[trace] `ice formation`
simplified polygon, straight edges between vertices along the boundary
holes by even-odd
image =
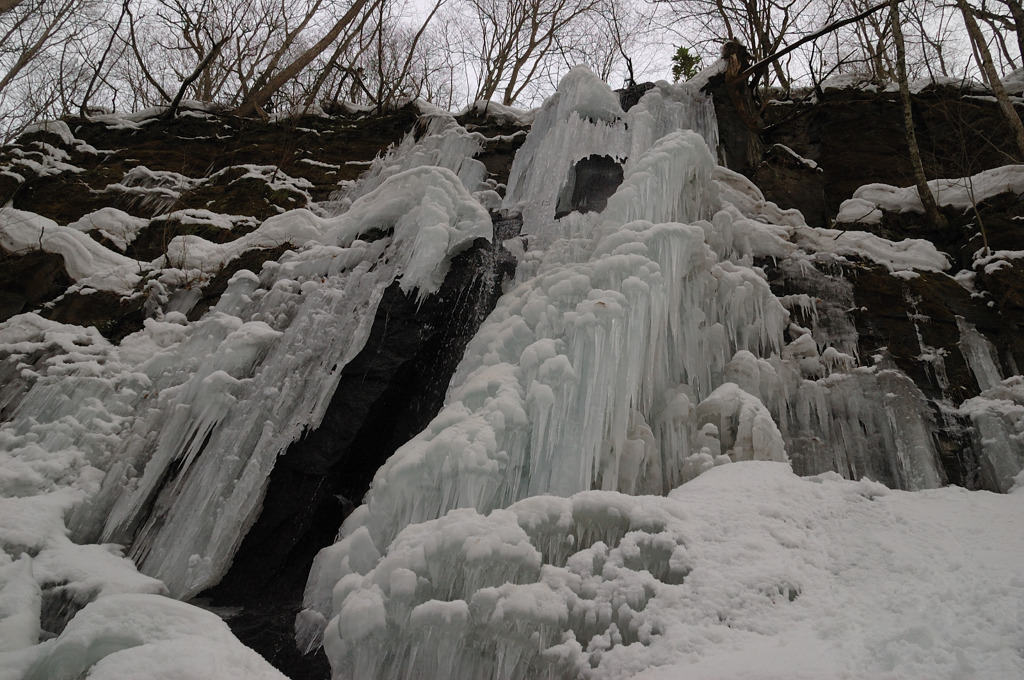
[[[783,463],[753,462],[719,466],[661,498],[589,490],[566,498],[539,495],[484,515],[465,508],[401,531],[380,560],[363,528],[348,537],[352,571],[372,565],[365,575],[349,572],[332,590],[340,612],[324,645],[339,678],[606,678],[753,677],[776,678],[865,677],[1015,677],[1023,666],[1013,650],[1020,635],[1015,620],[1020,592],[1012,567],[1024,547],[1020,532],[1013,529],[1023,494],[1002,496],[953,488],[915,494],[890,490],[876,483],[846,481],[834,473],[799,479]],[[999,566],[964,579],[965,561]],[[992,630],[992,637],[980,643],[978,629]]]
[[[450,161],[431,134],[413,152],[430,151],[431,164],[380,162],[375,180],[350,188],[343,213],[330,218],[299,209],[271,218],[235,243],[215,244],[193,236],[178,237],[168,246],[169,258],[140,263],[103,248],[79,231],[90,222],[128,242],[139,224],[118,211],[106,210],[67,227],[5,207],[0,214],[0,234],[11,251],[37,246],[61,254],[80,287],[129,293],[151,271],[145,293],[156,298],[165,313],[146,320],[144,329],[113,345],[92,328],[71,327],[27,313],[0,325],[0,345],[4,351],[0,456],[0,609],[6,652],[24,648],[38,639],[41,610],[54,625],[82,619],[90,601],[104,602],[123,592],[188,597],[217,582],[260,507],[262,494],[276,457],[307,428],[317,426],[343,367],[363,346],[383,291],[395,281],[408,294],[423,297],[438,289],[454,256],[492,233],[490,216],[470,192],[480,190],[480,170],[461,153]],[[302,244],[257,274],[239,271],[215,307],[198,322],[189,323],[163,288],[194,270],[213,271],[248,247]],[[135,662],[171,655],[146,649]],[[466,168],[467,187],[447,165]],[[43,645],[37,654],[54,656],[61,647]],[[76,677],[98,660],[93,658],[67,676]],[[113,651],[101,635],[97,649]],[[131,546],[125,557],[117,544]]]
[[[700,605],[701,581],[692,558],[688,512],[675,504],[694,484],[684,484],[666,500],[621,494],[664,494],[699,474],[733,461],[786,461],[799,455],[805,472],[880,479],[901,489],[933,489],[946,483],[930,433],[934,415],[913,381],[894,369],[860,366],[849,339],[830,347],[795,322],[783,301],[773,295],[753,258],[770,257],[795,263],[855,256],[875,261],[895,274],[948,269],[946,258],[925,241],[890,242],[867,233],[810,229],[799,214],[769,204],[747,179],[715,165],[710,111],[695,91],[660,85],[626,113],[593,74],[578,68],[567,77],[541,111],[513,166],[505,206],[521,210],[530,247],[522,256],[517,280],[469,346],[438,417],[380,468],[364,501],[341,528],[340,541],[317,556],[297,625],[301,643],[324,646],[337,677],[624,677],[652,664],[703,656],[700,643],[669,643],[672,636],[732,635],[697,631],[720,626],[768,635],[758,622],[762,607],[785,607],[805,591],[796,570],[749,581],[717,572],[714,581],[736,579],[732,604]],[[572,164],[595,153],[612,154],[624,167],[624,180],[602,212],[554,217],[556,197]],[[1007,489],[1021,461],[1018,443],[999,465]],[[733,472],[737,479],[777,478],[781,466]],[[676,611],[685,601],[713,616],[707,623]],[[1017,422],[985,413],[971,411],[995,429]],[[772,534],[783,548],[800,539]],[[812,311],[811,300],[784,301]],[[1013,668],[1017,662],[1003,658],[998,668]],[[873,497],[881,491],[849,485]]]
[[[302,644],[325,649],[337,678],[588,678],[740,675],[759,667],[766,676],[1011,677],[1023,671],[1013,613],[1022,591],[1015,568],[1024,547],[1013,523],[1024,497],[948,489],[931,434],[935,413],[911,379],[885,362],[862,363],[851,323],[838,306],[853,294],[812,264],[868,260],[899,276],[947,270],[947,259],[925,240],[891,242],[868,233],[809,228],[798,212],[770,204],[749,180],[716,164],[717,134],[712,103],[692,84],[658,84],[627,112],[605,84],[583,68],[572,70],[540,112],[513,165],[503,208],[523,213],[523,240],[506,244],[520,256],[517,279],[470,343],[438,416],[381,467],[366,498],[314,564],[296,631]],[[146,292],[164,311],[116,346],[94,331],[25,314],[1,325],[0,544],[0,678],[165,676],[280,677],[232,639],[213,615],[163,596],[189,597],[218,581],[259,509],[268,474],[282,450],[321,419],[344,366],[362,349],[383,291],[394,282],[421,299],[439,288],[452,257],[491,231],[490,209],[501,201],[478,159],[482,138],[431,110],[407,138],[319,211],[289,210],[228,244],[178,236],[160,261],[142,263],[94,246],[81,232],[95,227],[114,242],[129,243],[142,224],[117,210],[103,210],[65,227],[10,208],[0,210],[0,236],[6,249],[37,247],[62,255],[79,288],[133,293],[146,274]],[[943,415],[973,424],[972,443],[993,489],[1024,486],[1024,387],[1019,376],[1003,377],[983,335],[963,321],[960,344],[983,393]],[[166,288],[219,268],[246,249],[284,244],[297,247],[258,273],[239,271],[214,309],[189,323]],[[601,211],[554,216],[577,163],[598,154],[622,166],[622,181]],[[189,178],[139,168],[110,190],[164,202]],[[828,298],[774,295],[758,262],[769,260],[831,292]],[[898,190],[880,188],[857,199],[872,210],[906,202]],[[39,644],[41,612],[69,621],[60,636]],[[175,217],[230,229],[232,218],[193,210]]]

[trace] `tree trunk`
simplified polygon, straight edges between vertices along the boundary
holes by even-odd
[[[129,0],[124,0],[120,15],[99,61],[94,70],[91,78],[88,84],[80,106],[80,114],[82,118],[88,118],[88,102],[93,93],[96,82],[100,77],[101,72],[122,24],[124,18],[129,11]]]
[[[235,115],[248,116],[261,109],[268,99],[289,81],[295,77],[311,62],[331,45],[346,28],[350,25],[371,0],[354,0],[353,4],[324,37],[303,53],[294,61],[283,69],[276,75],[268,80],[267,84],[247,97],[235,111]]]
[[[213,45],[210,51],[197,66],[193,73],[183,80],[176,95],[162,116],[167,119],[173,119],[189,86],[199,78],[206,70],[212,61],[216,58],[223,46],[231,37],[226,35]]]
[[[1009,8],[1013,21],[1018,48],[1023,59],[1024,57],[1024,8],[1019,0],[1001,0],[1001,2]]]
[[[899,0],[890,0],[890,19],[897,56],[896,71],[902,105],[906,141],[908,146],[915,179],[915,183],[929,222],[933,227],[940,228],[945,226],[945,218],[939,213],[937,204],[928,184],[916,138],[910,94],[906,71],[905,45],[901,27],[898,6]]]
[[[991,54],[983,35],[966,0],[957,0],[957,5],[963,15],[968,34],[976,50],[975,54],[981,68],[985,74],[996,98],[1000,108],[1009,125],[1014,137],[1018,150],[1018,160],[1024,160],[1024,125],[1009,99],[1006,93],[999,76],[995,69]]]

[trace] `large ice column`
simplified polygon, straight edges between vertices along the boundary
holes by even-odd
[[[563,78],[556,93],[546,101],[534,122],[530,134],[513,161],[504,207],[521,211],[525,219],[523,233],[534,236],[535,245],[547,245],[557,238],[571,235],[575,229],[575,220],[554,220],[557,199],[574,165],[579,161],[592,155],[608,156],[622,164],[627,172],[659,140],[674,130],[695,129],[707,146],[714,150],[717,145],[717,129],[711,99],[686,85],[672,86],[662,82],[644,96],[638,105],[626,112],[620,107],[617,95],[586,67],[576,67]]]
[[[530,495],[566,495],[593,488],[667,491],[665,471],[677,468],[678,453],[660,445],[651,426],[674,392],[685,391],[698,402],[720,385],[725,365],[738,350],[766,353],[781,352],[787,313],[757,272],[717,260],[705,242],[705,227],[690,223],[712,215],[718,207],[713,157],[699,134],[676,130],[656,140],[627,166],[624,181],[601,214],[567,219],[571,233],[540,213],[532,215],[534,233],[550,244],[536,263],[535,274],[505,296],[471,343],[452,383],[445,406],[426,430],[402,448],[379,470],[364,504],[345,523],[342,542],[322,552],[311,575],[301,627],[305,640],[314,644],[335,609],[333,586],[345,573],[361,573],[368,565],[350,552],[367,541],[383,551],[404,527],[438,518],[459,507],[488,512]],[[565,117],[533,131],[535,150],[565,136],[572,148],[583,148],[611,132],[618,105],[605,85],[603,98],[584,71],[564,83],[556,101],[569,107]],[[762,457],[785,458],[778,439],[759,438],[757,446],[771,451]],[[552,182],[529,177],[524,180],[537,191],[548,191]],[[561,169],[533,168],[547,178]],[[327,626],[333,645],[339,628]]]

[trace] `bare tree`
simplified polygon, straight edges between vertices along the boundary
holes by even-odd
[[[100,41],[107,35],[103,4],[89,0],[26,0],[0,16],[0,133],[5,141],[17,133],[26,125],[42,117],[58,117],[75,112],[92,64],[88,56],[103,50]]]
[[[381,110],[396,103],[401,99],[417,97],[422,93],[428,55],[420,46],[436,15],[448,0],[434,0],[432,4],[425,8],[426,14],[418,26],[401,20],[399,16],[408,10],[408,6],[389,3],[377,3],[372,12],[373,20],[370,26],[358,34],[358,58],[351,65],[356,71],[352,78],[358,77],[371,103]]]
[[[20,16],[16,16],[0,39],[4,57],[10,57],[9,61],[5,58],[6,71],[0,79],[0,92],[8,87],[22,72],[26,70],[36,57],[55,40],[70,23],[81,3],[77,0],[59,0],[52,2],[43,0],[36,2],[25,2],[17,9]]]
[[[340,17],[326,34],[310,47],[297,56],[289,63],[261,81],[263,86],[246,96],[234,112],[238,115],[249,115],[261,111],[263,105],[287,83],[294,78],[315,59],[323,54],[345,30],[353,26],[364,9],[371,9],[382,0],[353,0],[348,10]]]
[[[899,0],[889,0],[891,24],[896,54],[896,73],[902,106],[905,135],[915,179],[915,183],[928,220],[933,227],[945,226],[945,220],[939,212],[937,204],[928,184],[924,169],[919,147],[917,143],[908,81],[906,71],[905,49],[899,12]]]
[[[699,45],[701,41],[720,44],[730,40],[736,40],[748,47],[755,59],[762,59],[780,52],[782,48],[811,33],[813,27],[827,23],[837,15],[837,4],[831,0],[662,0],[669,3],[678,19],[693,27],[699,39],[695,43]],[[778,59],[770,62],[774,80],[784,89],[790,88],[793,77],[785,61]]]
[[[501,102],[508,105],[517,101],[531,84],[551,66],[550,59],[563,53],[566,48],[562,41],[570,34],[577,24],[599,9],[603,0],[463,0],[461,7],[474,18],[474,32],[465,37],[469,46],[467,53],[478,69],[478,85],[474,100],[490,100],[501,90]]]
[[[990,51],[981,30],[976,21],[972,10],[965,0],[956,0],[957,6],[963,16],[968,34],[974,47],[979,66],[987,78],[994,95],[1015,139],[1020,159],[1024,159],[1024,125],[1009,99],[994,65]]]

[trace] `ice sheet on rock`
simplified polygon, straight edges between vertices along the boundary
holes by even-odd
[[[486,211],[468,192],[452,172],[441,167],[419,166],[389,176],[376,188],[358,199],[345,214],[335,217],[321,217],[306,209],[293,210],[267,219],[258,229],[226,243],[214,243],[193,235],[176,236],[167,246],[166,263],[176,268],[215,271],[247,250],[277,246],[286,243],[297,245],[313,242],[345,248],[361,235],[375,230],[394,233],[395,252],[400,258],[397,271],[404,291],[418,290],[421,296],[435,292],[443,281],[451,258],[469,246],[475,238],[491,238],[490,219]]]
[[[983,391],[981,395],[965,401],[958,407],[957,412],[968,417],[975,427],[973,444],[982,462],[981,474],[990,487],[1007,493],[1014,485],[1015,479],[1024,467],[1024,377],[1013,376]]]
[[[120,491],[123,484],[114,473],[94,502],[98,508],[109,507],[103,535],[115,542],[132,542],[131,555],[145,572],[161,577],[175,596],[193,594],[219,580],[246,528],[256,518],[263,486],[277,456],[308,427],[317,426],[344,367],[362,348],[384,289],[397,279],[404,290],[425,295],[439,288],[451,258],[478,237],[490,236],[490,219],[449,170],[421,167],[393,175],[339,218],[320,218],[304,210],[269,219],[261,228],[263,237],[306,229],[330,246],[308,248],[264,269],[264,280],[239,277],[212,313],[191,328],[186,338],[147,359],[139,368],[152,380],[151,406],[129,434],[119,458],[123,465],[146,467],[128,494]],[[391,237],[370,244],[356,238],[370,229],[391,233]],[[180,366],[192,363],[191,371],[182,375]],[[210,521],[194,522],[196,511]],[[164,432],[156,439],[147,433]]]
[[[123,194],[139,200],[143,206],[151,207],[155,214],[172,205],[187,191],[206,182],[204,178],[195,179],[170,171],[154,171],[140,165],[131,168],[123,177],[121,181],[107,185],[103,192]]]
[[[956,320],[960,336],[959,346],[981,390],[985,391],[997,386],[1002,380],[998,357],[995,347],[969,322],[958,316]]]
[[[1024,670],[1021,659],[1011,651],[1018,637],[1014,612],[1024,592],[1018,569],[1024,538],[1012,528],[1023,497],[971,492],[953,487],[914,494],[889,490],[878,483],[845,481],[833,473],[802,480],[778,462],[746,462],[719,466],[662,498],[589,491],[566,498],[535,496],[484,516],[467,509],[403,530],[374,569],[344,577],[335,592],[341,611],[327,627],[325,646],[338,678],[618,678],[635,676],[655,678],[753,676],[775,679],[840,675],[849,669],[896,678],[957,677],[966,659],[981,677],[1011,677]],[[981,570],[986,578],[963,578]]]
[[[323,208],[333,214],[342,213],[358,199],[374,190],[391,176],[419,167],[429,166],[447,169],[454,173],[470,193],[489,188],[483,183],[487,176],[487,170],[483,163],[473,157],[482,151],[484,138],[481,134],[469,132],[455,121],[451,114],[438,112],[420,118],[415,129],[407,134],[397,146],[392,147],[384,154],[374,159],[359,179],[331,195],[330,200],[321,204]]]

